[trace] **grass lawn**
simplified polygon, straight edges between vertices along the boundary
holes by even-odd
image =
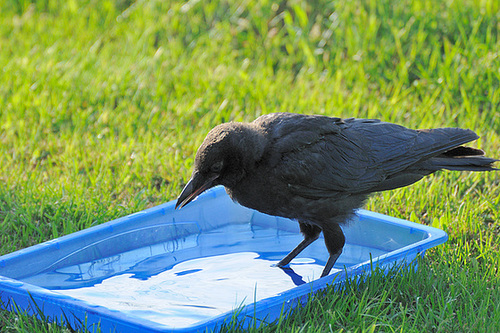
[[[496,0],[431,0],[273,1],[227,0],[207,1],[117,0],[3,0],[0,5],[0,255],[117,218],[175,198],[190,175],[194,153],[208,131],[219,122],[249,120],[268,112],[285,111],[346,117],[378,118],[414,128],[455,126],[473,129],[482,137],[473,144],[500,158],[500,2]],[[447,243],[428,252],[417,272],[393,273],[388,278],[375,274],[358,288],[348,285],[338,292],[328,291],[288,318],[270,326],[250,329],[256,332],[500,332],[500,175],[496,173],[465,173],[441,172],[407,188],[378,194],[368,201],[367,209],[444,229],[450,237]],[[21,315],[0,311],[0,332],[65,332],[69,330]]]

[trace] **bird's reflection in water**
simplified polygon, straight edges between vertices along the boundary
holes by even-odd
[[[299,286],[306,283],[303,279],[303,277],[299,275],[290,267],[280,267],[284,273],[288,275],[291,279],[293,283],[297,286]]]

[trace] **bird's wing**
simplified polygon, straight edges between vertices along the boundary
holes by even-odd
[[[411,130],[399,125],[381,122],[377,120],[353,119],[345,119],[311,116],[305,118],[294,115],[279,118],[279,122],[267,127],[270,133],[273,151],[268,154],[270,163],[274,165],[274,175],[287,182],[289,189],[296,194],[306,197],[315,198],[330,196],[348,195],[354,193],[365,193],[377,190],[400,187],[389,184],[392,176],[400,177],[403,171],[421,161],[442,153],[459,145],[477,138],[474,132],[460,129]],[[403,175],[403,179],[397,179],[396,184],[411,183],[421,178],[425,173],[413,175]]]

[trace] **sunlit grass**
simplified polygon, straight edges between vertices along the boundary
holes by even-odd
[[[349,117],[379,118],[414,128],[456,126],[474,129],[482,138],[473,144],[486,150],[490,155],[499,157],[500,60],[499,56],[500,2],[492,0],[344,1],[188,1],[6,0],[0,6],[0,255],[80,230],[175,198],[190,175],[194,152],[210,128],[223,121],[251,120],[263,113],[282,111]],[[348,287],[315,300],[289,318],[257,331],[315,332],[346,331],[500,331],[490,326],[500,322],[499,268],[500,264],[499,179],[497,173],[483,174],[442,172],[406,189],[377,194],[367,204],[368,209],[444,229],[450,236],[448,243],[430,251],[416,273],[395,273],[388,278],[375,275],[358,288]],[[0,312],[0,332],[65,332],[60,328],[23,316]]]

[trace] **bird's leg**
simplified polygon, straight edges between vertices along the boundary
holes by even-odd
[[[342,253],[342,249],[341,248],[338,252],[332,255],[330,255],[328,260],[321,275],[321,277],[327,276],[330,272],[338,258],[341,254]]]
[[[324,226],[323,231],[325,243],[326,246],[330,255],[328,260],[321,275],[321,277],[327,276],[330,272],[338,258],[341,255],[343,247],[345,243],[345,237],[341,228],[338,223],[331,223]]]
[[[303,250],[318,238],[321,231],[321,229],[317,226],[310,224],[299,222],[301,232],[304,236],[304,240],[303,240],[289,253],[276,265],[279,267],[283,267],[289,264],[291,260],[292,260]]]
[[[292,260],[303,250],[309,245],[317,239],[317,237],[315,238],[305,238],[290,252],[276,265],[279,267],[283,267],[289,264],[291,260]]]

